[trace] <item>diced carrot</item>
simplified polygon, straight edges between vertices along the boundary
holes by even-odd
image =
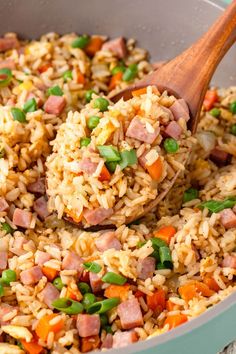
[[[209,297],[214,294],[214,291],[213,291],[205,284],[201,282],[197,281],[193,281],[191,282],[179,287],[178,291],[182,299],[186,301],[189,301],[196,297],[197,299],[200,295],[204,296]]]
[[[56,278],[59,273],[60,272],[54,269],[49,267],[43,266],[42,269],[43,274],[46,276],[49,281],[53,281]]]
[[[90,41],[86,47],[85,48],[85,52],[90,56],[94,56],[96,52],[100,50],[104,41],[102,38],[98,37],[92,37],[90,40]]]
[[[84,85],[86,83],[86,79],[84,75],[83,75],[78,69],[76,73],[77,79],[77,83],[80,84]]]
[[[38,68],[39,73],[43,73],[47,71],[50,67],[52,67],[51,63],[46,63],[42,65]]]
[[[204,284],[205,284],[213,291],[218,292],[220,289],[219,285],[217,283],[214,278],[207,276],[205,276],[203,280]]]
[[[144,297],[145,295],[142,291],[138,290],[134,293],[134,296],[137,298]]]
[[[30,342],[25,342],[27,341],[22,339],[21,342],[22,345],[25,351],[30,354],[40,354],[44,348],[40,345],[38,344],[36,339]]]
[[[153,295],[147,295],[147,305],[150,309],[154,311],[157,310],[161,312],[166,308],[166,301],[165,297],[166,295],[164,290],[163,289],[159,289],[155,291]]]
[[[86,338],[81,338],[81,352],[84,353],[91,351],[99,347],[100,341],[100,339],[98,335],[94,335],[96,336],[84,337]]]
[[[161,158],[160,157],[151,165],[145,165],[146,168],[149,174],[153,180],[158,181],[159,181],[162,176],[163,168],[163,166]]]
[[[168,245],[170,242],[172,237],[175,235],[176,231],[175,227],[171,226],[165,226],[163,227],[162,227],[158,230],[154,231],[154,236],[157,238],[159,238],[166,242]]]
[[[110,298],[118,297],[123,301],[127,300],[128,294],[130,288],[129,284],[126,284],[122,286],[120,285],[111,285],[106,288],[104,294],[105,297]]]
[[[169,330],[170,330],[188,321],[188,319],[186,315],[182,314],[176,314],[178,315],[174,315],[168,316],[164,322],[164,326],[167,325],[169,325]]]
[[[172,301],[168,300],[166,302],[166,309],[169,311],[174,311],[179,309],[179,305],[173,303]]]
[[[113,90],[120,82],[122,78],[123,74],[122,72],[117,72],[116,74],[112,76],[109,84],[109,91]]]
[[[82,212],[80,213],[82,214],[78,215],[74,212],[73,211],[68,209],[69,208],[65,208],[65,213],[77,223],[81,222],[81,221],[83,217],[83,212]]]
[[[213,107],[214,103],[218,101],[218,96],[216,90],[208,90],[206,93],[203,103],[203,105],[206,111],[208,111]]]
[[[103,166],[99,176],[99,181],[103,182],[104,181],[110,181],[111,179],[111,175],[109,171],[108,170],[104,164]]]
[[[146,87],[142,88],[135,90],[131,92],[133,97],[138,96],[142,96],[140,95],[146,94]]]
[[[79,289],[74,289],[69,286],[71,285],[68,285],[66,293],[66,297],[76,301],[81,301],[83,297]]]
[[[49,333],[52,332],[56,333],[63,329],[64,325],[64,321],[65,320],[61,319],[54,324],[49,324],[51,323],[49,322],[59,315],[54,313],[49,315],[43,315],[45,316],[41,317],[37,324],[35,331],[37,335],[41,340],[46,341]]]

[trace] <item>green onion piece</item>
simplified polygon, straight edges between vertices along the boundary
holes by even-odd
[[[7,269],[2,272],[2,282],[7,285],[10,285],[10,283],[16,281],[16,272],[10,269]]]
[[[85,138],[81,138],[80,141],[80,147],[85,147],[89,145],[91,141],[91,139],[87,137],[83,137]]]
[[[85,95],[85,99],[88,104],[92,99],[92,95],[95,93],[96,95],[96,92],[95,91],[91,89],[91,90],[86,91]]]
[[[97,150],[98,149],[100,154],[106,161],[107,162],[117,162],[121,160],[121,158],[120,154],[116,148],[111,145],[99,145],[101,146],[97,146]]]
[[[83,307],[87,310],[89,306],[91,306],[94,302],[95,304],[96,299],[95,295],[92,293],[85,293],[83,299],[81,303],[82,303]]]
[[[232,197],[233,198],[227,198],[222,201],[214,200],[210,200],[203,202],[199,205],[198,204],[198,208],[202,209],[207,208],[210,212],[215,213],[217,213],[227,208],[233,208],[236,204],[236,198]]]
[[[230,129],[230,133],[236,136],[236,124],[232,125]]]
[[[88,271],[94,273],[98,273],[100,272],[102,268],[98,263],[94,262],[87,262],[83,263],[84,268]]]
[[[3,148],[1,149],[0,150],[0,158],[4,158],[5,154],[6,153],[4,148]]]
[[[171,254],[169,247],[160,247],[159,251],[160,259],[161,262],[165,268],[170,269],[174,268],[173,267],[172,259]]]
[[[124,73],[122,78],[124,82],[125,81],[128,82],[132,80],[137,76],[138,70],[137,64],[132,64],[127,68],[126,69]]]
[[[105,164],[108,169],[111,173],[114,173],[116,169],[116,167],[118,164],[118,162],[113,162],[115,161],[111,162],[106,162]]]
[[[83,49],[88,45],[90,40],[89,36],[85,35],[81,36],[80,36],[75,39],[71,44],[72,48],[78,48]]]
[[[230,112],[234,114],[236,114],[236,101],[235,101],[231,103],[230,104]]]
[[[0,87],[5,87],[9,85],[11,81],[12,77],[12,73],[10,69],[6,68],[2,68],[1,70],[0,68]]]
[[[108,325],[107,325],[103,327],[104,330],[108,333],[109,333],[113,334],[112,327]]]
[[[167,247],[167,243],[163,240],[159,238],[155,237],[153,238],[151,238],[151,240],[153,248]]]
[[[108,318],[106,314],[100,314],[100,319],[101,325],[104,329],[104,326],[108,325],[109,321],[108,323]]]
[[[106,99],[102,97],[99,97],[95,99],[93,103],[93,108],[95,108],[99,109],[99,111],[103,112],[107,110],[109,105],[109,101]]]
[[[61,88],[57,85],[53,87],[52,87],[47,90],[47,95],[50,96],[50,95],[57,96],[62,96],[63,94],[63,92]]]
[[[166,140],[165,138],[164,145],[164,149],[165,149],[167,153],[176,153],[178,151],[179,147],[178,143],[175,139],[171,138],[167,138]]]
[[[13,108],[11,108],[11,112],[14,120],[15,120],[21,123],[25,123],[26,121],[26,117],[25,113],[20,109],[15,107]]]
[[[198,198],[199,193],[197,189],[193,188],[190,188],[184,192],[183,199],[183,203],[185,203]]]
[[[90,130],[92,130],[96,128],[99,123],[100,119],[98,116],[90,116],[87,122],[87,125]]]
[[[25,113],[32,112],[36,111],[37,109],[37,103],[35,99],[36,98],[32,98],[30,99],[24,104],[23,109]]]
[[[72,71],[70,70],[68,70],[63,73],[63,78],[65,82],[72,79],[73,78],[72,73]]]
[[[146,243],[146,241],[139,241],[136,246],[138,248],[139,248],[143,247]]]
[[[113,272],[108,272],[102,277],[102,281],[110,284],[123,285],[127,282],[127,279],[123,276]]]
[[[81,294],[85,295],[83,294],[89,293],[91,292],[91,288],[90,287],[87,283],[83,282],[80,282],[78,285],[78,287],[81,293]]]
[[[221,113],[220,109],[216,108],[214,108],[210,110],[209,113],[214,117],[218,118],[219,117]]]
[[[137,163],[137,157],[136,152],[133,148],[132,150],[125,150],[120,153],[121,159],[121,160],[119,164],[121,169],[122,170],[128,166],[129,166],[133,165]]]
[[[52,302],[52,306],[56,309],[69,315],[73,315],[77,314],[82,313],[84,309],[82,304],[79,302],[75,301],[71,299],[65,298],[59,298],[53,301]]]
[[[87,312],[90,314],[101,314],[105,313],[118,305],[120,301],[119,298],[112,298],[104,300],[97,302],[96,302],[88,307]]]
[[[123,65],[119,65],[115,66],[111,71],[111,74],[114,75],[115,75],[119,72],[123,72],[124,73],[126,69],[127,68]]]
[[[56,277],[53,281],[53,284],[60,292],[64,286],[64,285],[60,277]]]
[[[156,269],[160,270],[164,269],[168,269],[167,268],[164,264],[160,263],[157,263]]]
[[[159,250],[156,249],[152,252],[151,256],[155,258],[156,262],[159,262],[160,261],[160,257]]]
[[[1,226],[2,230],[6,232],[8,234],[12,234],[14,230],[13,229],[8,223],[5,222],[1,224]]]
[[[0,297],[4,296],[4,288],[2,284],[0,282]]]

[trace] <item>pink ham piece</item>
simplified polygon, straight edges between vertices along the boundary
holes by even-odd
[[[38,194],[44,195],[46,191],[45,184],[45,178],[38,178],[36,181],[28,185],[27,188],[28,192]]]
[[[118,37],[118,38],[105,42],[102,47],[101,50],[107,50],[113,52],[117,57],[121,59],[125,57],[127,53],[127,50],[125,41],[123,37]]]
[[[25,285],[30,285],[38,283],[39,281],[43,276],[43,274],[40,267],[39,266],[35,266],[31,268],[23,271],[20,274],[20,278],[21,282]]]
[[[84,172],[88,174],[89,175],[91,175],[96,171],[97,167],[98,164],[93,162],[88,158],[85,158],[79,162],[78,165],[79,169]]]
[[[113,231],[110,231],[103,233],[101,236],[96,239],[95,240],[95,244],[98,250],[98,251],[103,252],[109,249],[121,250],[121,244],[119,240],[115,237],[115,232]]]
[[[113,335],[111,333],[107,333],[107,334],[102,343],[101,348],[101,349],[106,348],[104,349],[108,349],[112,348],[113,344]]]
[[[9,320],[8,322],[4,317],[9,314],[9,313],[14,311],[15,312],[15,316],[17,315],[18,309],[17,307],[14,307],[5,303],[2,303],[0,306],[0,324],[1,326],[9,324]],[[15,311],[16,309],[17,311],[17,312]],[[13,315],[12,318],[14,317]]]
[[[0,212],[7,210],[9,208],[9,204],[7,202],[4,198],[0,197]]]
[[[220,212],[220,220],[222,224],[226,229],[235,228],[236,228],[236,215],[233,211],[232,209],[228,208]]]
[[[10,251],[18,256],[20,256],[26,253],[27,252],[24,248],[24,244],[25,246],[28,242],[28,241],[25,237],[21,236],[17,236],[14,240],[11,249],[10,247]]]
[[[147,257],[143,259],[138,260],[137,268],[138,278],[144,280],[148,278],[152,277],[155,270],[155,258],[151,257]]]
[[[226,152],[217,147],[213,149],[210,154],[210,159],[218,165],[222,166],[227,164],[229,158],[229,154]]]
[[[118,348],[125,347],[128,345],[133,343],[137,341],[138,339],[136,332],[132,330],[133,331],[117,332],[113,335],[113,344],[112,348]]]
[[[135,298],[123,302],[118,306],[117,311],[120,318],[122,328],[125,329],[130,329],[144,325],[143,324],[143,318],[140,306],[138,300]]]
[[[47,202],[46,198],[43,196],[42,196],[36,200],[35,201],[33,204],[33,208],[36,213],[37,213],[40,218],[40,219],[45,220],[50,214],[49,210],[48,212]]]
[[[59,115],[61,114],[66,105],[66,101],[64,97],[62,96],[57,96],[51,95],[47,100],[45,103],[44,108],[45,111],[50,114]]]
[[[51,259],[51,255],[45,252],[38,250],[37,250],[35,254],[35,264],[36,264],[40,266],[44,266],[42,265]]]
[[[104,208],[99,208],[91,210],[88,209],[84,211],[84,217],[87,223],[91,225],[97,225],[99,224],[106,219],[110,217],[113,213],[113,209],[111,208],[106,209]]]
[[[134,117],[130,123],[130,124],[126,132],[126,136],[129,137],[145,142],[149,144],[152,144],[157,137],[160,131],[159,127],[155,128],[154,132],[149,132],[144,122],[141,121],[138,117]]]
[[[101,291],[102,289],[102,285],[103,283],[100,277],[95,273],[89,272],[89,277],[90,285],[92,289],[93,293],[97,293]]]
[[[12,70],[16,69],[15,68],[15,64],[14,60],[10,59],[5,59],[7,60],[1,60],[0,63],[0,69],[6,68]]]
[[[23,228],[30,228],[31,223],[32,219],[32,213],[28,211],[17,208],[14,210],[13,219],[13,224],[14,224]]]
[[[96,315],[83,314],[79,314],[77,318],[77,327],[78,333],[80,337],[87,337],[95,335],[98,335],[100,330],[100,319],[99,315],[95,314]]]
[[[6,251],[0,251],[0,270],[3,270],[7,268],[8,254]]]
[[[52,302],[58,298],[59,298],[60,294],[60,293],[56,288],[55,286],[50,283],[47,283],[47,284],[41,293],[43,301],[49,308],[53,309]]]
[[[175,101],[169,108],[173,114],[176,121],[177,121],[181,118],[185,119],[187,122],[190,118],[189,113],[189,109],[187,105],[187,104],[184,99],[179,99]]]
[[[231,268],[236,269],[236,255],[231,255],[233,256],[228,255],[226,256],[225,257],[222,263],[222,267],[227,267]]]
[[[8,50],[19,48],[19,44],[20,46],[18,39],[15,37],[7,37],[3,38],[0,38],[0,52],[4,52]]]
[[[63,257],[62,265],[62,269],[71,270],[75,270],[80,272],[81,271],[84,269],[82,265],[83,263],[83,262],[82,258],[77,255],[76,253],[68,251],[66,251],[66,254],[64,258]]]
[[[179,139],[182,132],[182,129],[178,123],[174,121],[171,121],[165,129],[165,131],[164,131],[166,135],[177,140]]]

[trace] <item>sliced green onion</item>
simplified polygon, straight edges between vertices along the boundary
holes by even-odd
[[[132,150],[125,150],[120,153],[121,159],[120,163],[119,163],[121,170],[122,170],[128,166],[131,166],[137,163],[137,157],[136,152],[133,148]]]
[[[136,246],[138,248],[139,248],[143,247],[146,243],[146,241],[139,241]]]
[[[123,72],[124,73],[126,69],[127,68],[123,65],[119,65],[115,66],[111,71],[111,74],[114,75],[115,75],[119,72]]]
[[[127,82],[132,80],[137,76],[138,70],[137,64],[132,64],[127,68],[126,69],[124,73],[122,79]]]
[[[63,73],[63,78],[65,82],[69,80],[67,79],[72,79],[73,78],[72,73],[72,71],[70,70],[68,70]]]
[[[12,71],[10,69],[6,68],[2,68],[1,70],[0,68],[0,87],[5,87],[9,85],[11,81],[12,77]]]
[[[185,203],[195,199],[198,198],[198,194],[199,194],[198,190],[194,188],[190,188],[184,192],[183,199],[183,203]]]
[[[4,296],[4,288],[2,284],[0,282],[0,297]]]
[[[27,120],[26,121],[26,116],[24,112],[20,109],[15,107],[13,108],[11,108],[11,112],[14,120],[15,120],[21,123],[25,123]]]
[[[214,108],[210,110],[209,113],[214,117],[218,118],[219,117],[221,112],[220,109],[216,108]]]
[[[105,164],[108,169],[111,173],[114,173],[116,169],[116,167],[118,164],[118,162],[113,162],[115,161],[111,162],[106,162]]]
[[[107,325],[108,325],[109,321],[108,323],[108,318],[106,314],[101,314],[100,317],[101,326],[103,327]]]
[[[98,116],[90,116],[87,122],[87,125],[90,130],[92,130],[96,128],[99,123],[100,119]]]
[[[93,103],[93,108],[95,108],[99,109],[99,111],[103,112],[107,110],[109,105],[109,101],[106,99],[102,97],[99,97],[95,99]]]
[[[167,153],[176,153],[178,151],[179,147],[178,143],[175,139],[171,138],[167,138],[166,140],[165,138],[164,145],[164,149],[165,149]]]
[[[151,255],[151,256],[155,258],[156,262],[159,262],[160,260],[159,248],[158,250],[156,249],[154,249],[154,250]]]
[[[37,109],[37,103],[35,99],[36,98],[32,98],[27,101],[25,103],[23,107],[23,109],[25,113],[32,112],[36,111]]]
[[[116,148],[111,145],[99,145],[101,146],[97,146],[97,150],[98,149],[100,154],[106,161],[107,162],[117,162],[121,160],[121,158],[120,154]]]
[[[2,230],[6,232],[8,234],[12,234],[14,230],[13,229],[8,223],[5,222],[1,224],[1,226]]]
[[[230,129],[230,133],[236,136],[236,124],[232,125]]]
[[[0,158],[4,158],[4,157],[6,153],[4,148],[3,148],[1,149],[0,150]]]
[[[91,139],[87,137],[83,137],[85,138],[81,138],[80,141],[80,147],[85,147],[89,145],[91,141]]]
[[[160,261],[166,268],[171,269],[173,268],[173,266],[171,254],[169,247],[160,247],[159,252],[160,257]]]
[[[47,95],[50,96],[50,95],[57,96],[62,96],[63,94],[63,92],[61,88],[57,85],[53,87],[52,87],[47,90]]]
[[[107,333],[111,333],[112,335],[113,332],[112,327],[108,325],[104,326],[103,328]]]
[[[123,276],[113,272],[108,272],[102,277],[102,281],[110,284],[123,285],[127,282],[127,279]]]
[[[165,265],[161,263],[157,263],[156,269],[160,270],[164,269],[167,269]]]
[[[75,301],[71,299],[65,298],[59,298],[53,301],[52,302],[52,306],[56,309],[67,314],[72,315],[78,314],[83,312],[84,309],[82,304],[79,302]]]
[[[85,35],[81,36],[80,36],[75,39],[71,44],[72,48],[77,48],[84,49],[88,44],[90,40],[89,36]]]
[[[105,313],[118,305],[120,301],[119,298],[111,298],[109,299],[103,300],[95,303],[88,307],[87,312],[90,314],[101,314]]]
[[[85,99],[88,104],[92,99],[92,95],[97,92],[95,92],[95,91],[91,89],[91,90],[86,91],[85,95]]]
[[[95,295],[92,293],[85,293],[83,299],[81,303],[82,303],[83,307],[87,310],[89,306],[91,306],[94,302],[95,304],[96,299]]]
[[[156,246],[156,248],[165,247],[167,246],[167,243],[163,240],[159,238],[155,237],[153,238],[151,238],[152,245],[155,249]]]
[[[230,198],[227,198],[222,201],[214,200],[210,200],[203,202],[197,206],[201,209],[207,208],[210,212],[215,213],[217,213],[227,208],[233,208],[236,204],[236,198],[234,197]]]
[[[7,270],[3,270],[2,275],[2,282],[7,285],[10,285],[10,283],[16,281],[16,272],[10,269],[5,269]]]
[[[90,293],[91,292],[91,288],[90,287],[87,283],[83,282],[80,282],[78,285],[78,287],[80,291],[82,294],[83,295],[87,293]]]
[[[60,292],[64,286],[64,285],[60,277],[56,277],[53,281],[53,284]]]
[[[235,101],[231,103],[230,104],[230,112],[234,114],[236,114],[236,101]]]
[[[83,263],[84,268],[88,271],[94,273],[98,273],[100,272],[102,268],[98,263],[94,262],[87,262]]]

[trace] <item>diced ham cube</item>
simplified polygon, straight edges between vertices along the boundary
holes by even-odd
[[[138,339],[136,332],[132,330],[133,331],[117,332],[113,335],[113,344],[112,348],[118,348],[125,347],[128,345],[133,343],[137,341]]]
[[[177,140],[179,139],[182,132],[182,129],[178,123],[174,121],[171,121],[165,129],[165,131],[164,131],[166,135]]]
[[[184,99],[179,99],[175,101],[169,108],[173,114],[176,121],[177,121],[181,118],[185,119],[187,122],[190,118],[189,113],[189,109],[187,104]]]
[[[56,288],[55,286],[50,283],[47,283],[47,284],[41,293],[43,301],[49,308],[53,309],[52,302],[58,298],[59,298],[60,294],[60,293]]]
[[[0,52],[5,52],[5,51],[18,48],[20,44],[19,43],[18,39],[15,37],[7,37],[3,38],[0,38]]]
[[[105,42],[102,46],[101,50],[108,50],[114,53],[117,57],[121,59],[125,57],[127,53],[127,50],[125,41],[123,37],[118,37],[118,38]]]
[[[160,131],[159,127],[155,128],[153,132],[149,132],[145,122],[142,122],[138,117],[134,117],[130,123],[130,124],[126,132],[126,136],[129,137],[151,144],[152,144],[157,137]]]
[[[23,271],[20,273],[20,277],[21,281],[24,285],[31,285],[37,283],[43,276],[43,274],[41,269],[39,266],[35,266],[31,268]]]
[[[213,149],[210,154],[210,159],[218,165],[222,166],[227,164],[228,163],[229,157],[230,155],[226,152],[217,147]]]
[[[51,255],[45,252],[38,250],[37,250],[35,254],[35,264],[36,264],[40,266],[44,266],[42,265],[51,259]]]
[[[0,251],[0,270],[3,270],[7,268],[8,254],[6,251]]]
[[[91,210],[88,209],[84,211],[84,217],[89,225],[97,225],[104,221],[106,219],[110,217],[113,213],[113,209],[111,208],[106,209],[104,208],[99,208]]]
[[[152,277],[155,270],[155,258],[153,257],[147,257],[143,259],[141,259],[139,260],[137,266],[138,278],[144,280],[148,278]]]
[[[18,309],[17,307],[14,307],[8,304],[4,303],[3,302],[0,306],[0,324],[1,326],[6,325],[10,322],[8,321],[4,318],[4,317],[9,314],[9,313],[14,311],[15,312],[15,316],[17,315]],[[14,317],[13,315],[12,319]]]
[[[232,209],[228,208],[220,212],[220,220],[223,226],[227,229],[232,228],[236,228],[236,215],[233,211]]]
[[[121,250],[121,244],[119,240],[115,237],[115,232],[113,231],[110,231],[103,233],[101,236],[96,239],[95,240],[95,244],[98,250],[98,251],[103,252],[109,249]]]
[[[79,271],[79,272],[83,270],[83,265],[82,267],[83,262],[82,258],[77,255],[77,254],[73,252],[67,251],[65,257],[63,258],[62,265],[62,269],[70,270],[74,270]]]
[[[89,272],[89,279],[90,283],[93,293],[97,293],[101,291],[102,289],[102,285],[103,283],[100,277],[95,273]]]
[[[130,299],[119,304],[117,311],[120,318],[122,328],[125,329],[130,329],[144,325],[143,324],[143,318],[140,306],[138,301],[135,297],[134,299]]]
[[[46,191],[45,182],[45,178],[39,178],[34,182],[32,183],[27,186],[27,190],[31,193],[40,194],[44,195]]]
[[[34,210],[42,220],[45,220],[50,214],[50,213],[47,206],[47,201],[45,197],[43,196],[42,196],[36,200],[35,201],[33,204],[33,208]]]
[[[101,348],[101,349],[106,348],[104,349],[108,349],[112,348],[113,344],[113,335],[111,333],[107,333],[107,334],[102,343]]]
[[[10,247],[10,251],[18,256],[20,256],[26,253],[27,252],[24,248],[24,245],[28,243],[28,241],[25,237],[21,236],[17,236],[14,240],[14,241],[11,248]]]
[[[87,337],[95,335],[98,335],[100,330],[100,319],[99,315],[95,314],[96,315],[83,314],[79,314],[77,318],[77,329],[80,337]]]
[[[51,95],[47,100],[45,103],[44,108],[47,113],[56,115],[60,115],[65,107],[66,106],[66,102],[65,97],[61,96],[57,96]]]
[[[28,211],[17,208],[14,210],[13,219],[13,223],[17,226],[19,226],[23,228],[30,228],[31,223],[32,219],[32,213]]]
[[[224,259],[222,263],[222,267],[227,267],[231,268],[236,269],[236,255],[227,255]]]
[[[2,197],[0,197],[0,212],[7,210],[9,207],[9,205],[6,200]]]
[[[5,59],[7,60],[1,60],[0,63],[0,69],[6,68],[12,70],[16,69],[15,68],[15,64],[14,60],[10,59]]]
[[[79,169],[84,172],[88,174],[89,175],[91,175],[96,171],[98,164],[93,162],[88,158],[85,158],[79,162],[78,165]]]

